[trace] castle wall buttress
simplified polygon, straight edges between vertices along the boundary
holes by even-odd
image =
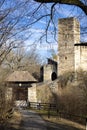
[[[62,74],[70,71],[74,71],[75,69],[75,52],[74,45],[75,43],[79,43],[80,41],[80,28],[79,23],[76,18],[67,18],[63,19],[59,19],[58,30],[59,28],[58,33],[59,31],[58,36],[58,59],[59,57],[58,66],[58,76],[62,75]]]

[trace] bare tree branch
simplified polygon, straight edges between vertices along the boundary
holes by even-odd
[[[36,2],[45,3],[57,3],[61,4],[74,5],[82,9],[87,16],[87,5],[86,5],[82,2],[80,1],[82,0],[35,0]]]

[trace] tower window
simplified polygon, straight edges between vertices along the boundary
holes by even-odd
[[[51,76],[51,80],[54,81],[56,78],[57,80],[57,75],[54,71]]]
[[[65,60],[67,60],[67,57],[65,55]]]

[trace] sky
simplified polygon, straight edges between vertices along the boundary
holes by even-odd
[[[85,25],[87,22],[83,22],[86,21],[87,21],[87,18],[83,16],[85,15],[84,14],[81,9],[77,8],[73,7],[75,6],[60,5],[59,7],[59,5],[55,8],[59,8],[55,14],[54,19],[56,20],[54,20],[56,28],[57,28],[56,33],[56,39],[57,41],[55,41],[53,37],[50,33],[53,31],[53,26],[51,22],[50,27],[48,31],[48,41],[50,41],[50,43],[46,42],[46,39],[43,38],[42,41],[37,41],[37,52],[45,59],[49,57],[52,57],[52,53],[53,51],[51,50],[54,50],[57,55],[58,50],[58,19],[62,18],[71,17],[76,17],[79,21],[82,27],[83,23]],[[29,41],[32,45],[33,40],[35,40],[39,38],[42,33],[43,35],[43,33],[45,29],[46,23],[46,19],[41,19],[41,20],[37,22],[37,23],[33,25],[31,30],[34,35],[33,35],[34,37],[30,39],[33,39]],[[81,41],[87,41],[87,38],[85,33],[83,36],[82,34]],[[48,4],[48,8],[50,8],[49,6]],[[28,41],[27,42],[29,45]]]
[[[30,2],[24,5],[24,8],[20,8],[17,12],[17,10],[11,13],[10,16],[13,20],[13,21],[9,21],[13,24],[14,20],[14,18],[20,15],[21,15],[21,17],[20,22],[16,25],[17,31],[16,29],[17,33],[20,29],[22,26],[22,28],[26,26],[27,24],[27,28],[25,31],[21,32],[17,35],[14,37],[19,41],[23,41],[23,43],[22,47],[26,48],[26,50],[30,50],[33,45],[36,48],[37,52],[42,58],[43,60],[47,60],[45,59],[52,57],[52,53],[58,53],[58,21],[60,18],[75,17],[78,19],[81,24],[81,26],[87,27],[87,19],[86,15],[82,12],[82,10],[74,6],[66,5],[61,5],[57,4],[53,10],[52,17],[52,19],[49,24],[50,17],[51,18],[49,15],[50,11],[51,13],[51,8],[52,4],[41,5],[36,2],[35,2],[32,0],[30,0]],[[8,2],[6,2],[1,9],[3,13],[3,7],[4,9],[10,6],[14,6],[19,4],[20,6],[20,2],[24,0],[11,0],[11,2],[8,0],[4,0]],[[83,36],[81,33],[81,41],[87,41],[87,37],[85,33]],[[42,16],[45,15],[48,14],[47,18]],[[45,33],[46,29],[48,29],[47,34]],[[8,22],[9,18],[9,16],[7,20]],[[32,25],[29,26],[30,23]],[[38,20],[37,21],[37,22],[34,21]],[[32,24],[32,22],[35,24]],[[39,18],[42,17],[41,19]],[[82,33],[85,31],[81,32]],[[48,25],[50,26],[47,26]],[[14,30],[13,31],[14,33]]]

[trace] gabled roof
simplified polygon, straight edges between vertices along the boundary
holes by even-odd
[[[15,71],[9,75],[6,79],[7,82],[37,82],[37,80],[27,71]]]

